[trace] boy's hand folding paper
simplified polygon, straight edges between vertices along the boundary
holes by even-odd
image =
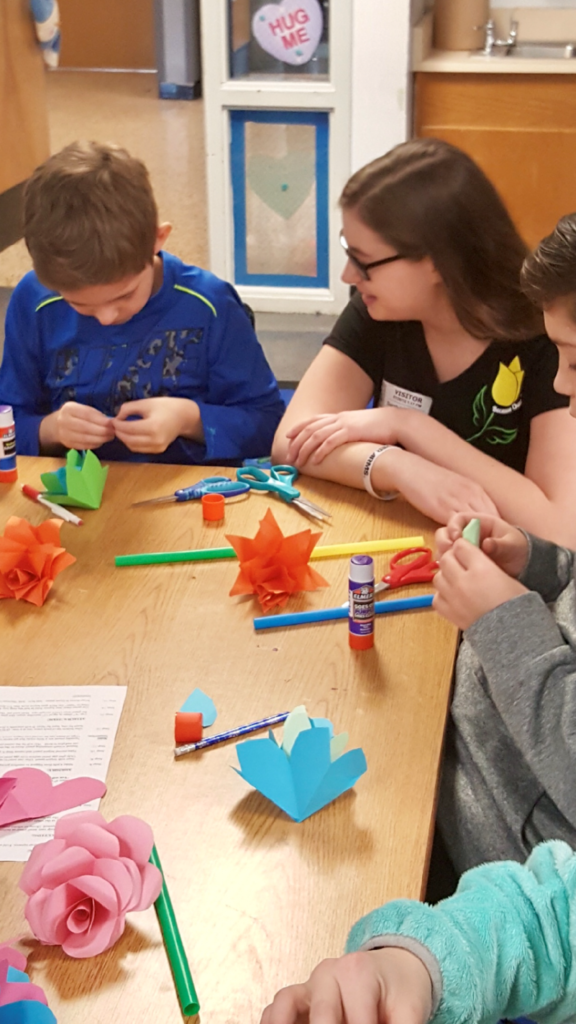
[[[41,988],[31,983],[25,971],[27,958],[20,952],[5,944],[0,944],[0,1024],[56,1024],[56,1018],[47,1005],[46,996]]]
[[[67,567],[75,562],[76,558],[70,554],[61,546],[60,533],[62,522],[54,519],[47,520],[37,527],[30,524],[26,519],[10,516],[0,540],[0,598],[12,598],[18,600],[24,600],[40,607],[46,599],[56,576]]]
[[[41,474],[41,480],[47,492],[42,496],[59,505],[70,505],[90,509],[99,509],[108,472],[108,467],[103,467],[94,452],[89,450],[82,454],[72,449],[66,455],[66,466],[55,471]]]
[[[246,740],[236,746],[241,770],[235,769],[241,777],[295,820],[301,822],[351,788],[367,769],[365,754],[360,748],[342,754],[348,738],[346,732],[334,737],[331,723],[325,719],[309,719],[304,706],[299,706],[292,711],[285,722],[282,742],[279,746],[271,730],[267,739]]]
[[[92,957],[112,947],[123,933],[127,912],[148,909],[158,897],[162,888],[162,873],[149,860],[154,842],[151,828],[144,821],[129,815],[120,816],[108,824],[99,812],[81,811],[63,817],[57,822],[53,839],[34,848],[21,876],[20,887],[28,896],[24,913],[33,933],[44,944],[61,946],[65,953],[74,958]]]
[[[323,586],[329,586],[328,582],[308,564],[312,551],[322,533],[313,534],[310,529],[285,537],[279,527],[272,512],[269,508],[260,523],[257,534],[253,539],[239,536],[226,536],[240,560],[240,571],[229,596],[248,594],[256,594],[264,611],[284,606],[291,595],[303,591],[312,591]]]

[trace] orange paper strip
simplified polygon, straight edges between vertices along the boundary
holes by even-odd
[[[175,728],[174,735],[176,744],[182,744],[196,742],[202,739],[203,731],[203,720],[201,712],[185,712],[177,711],[175,717]]]

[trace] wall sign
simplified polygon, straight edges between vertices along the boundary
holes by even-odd
[[[278,4],[266,4],[255,13],[252,22],[253,35],[263,49],[278,60],[294,65],[301,65],[307,63],[313,55],[318,45],[322,33],[323,19],[322,9],[316,0],[285,0]]]

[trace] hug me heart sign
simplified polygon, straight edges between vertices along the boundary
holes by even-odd
[[[305,64],[311,59],[318,45],[322,33],[323,21],[322,10],[317,0],[286,0],[279,4],[267,4],[259,9],[253,17],[252,26],[253,35],[261,47],[268,53],[277,59],[295,65]]]

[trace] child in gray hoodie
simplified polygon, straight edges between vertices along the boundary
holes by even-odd
[[[571,848],[576,846],[576,600],[575,553],[534,537],[494,517],[482,516],[479,549],[461,537],[469,515],[456,515],[437,535],[441,567],[436,577],[435,609],[465,632],[456,667],[456,679],[440,793],[438,823],[445,847],[458,873],[487,861],[464,875],[454,896],[433,906],[400,899],[368,914],[352,928],[345,957],[321,962],[306,983],[281,990],[264,1013],[262,1024],[376,1024],[490,1024],[503,1017],[529,1016],[544,1024],[576,1020],[576,856]],[[543,311],[547,332],[558,348],[559,366],[554,387],[569,398],[575,428],[549,456],[550,463],[563,459],[563,447],[576,445],[576,216],[565,217],[525,263],[522,274],[523,289]],[[518,864],[534,849],[525,865]]]

